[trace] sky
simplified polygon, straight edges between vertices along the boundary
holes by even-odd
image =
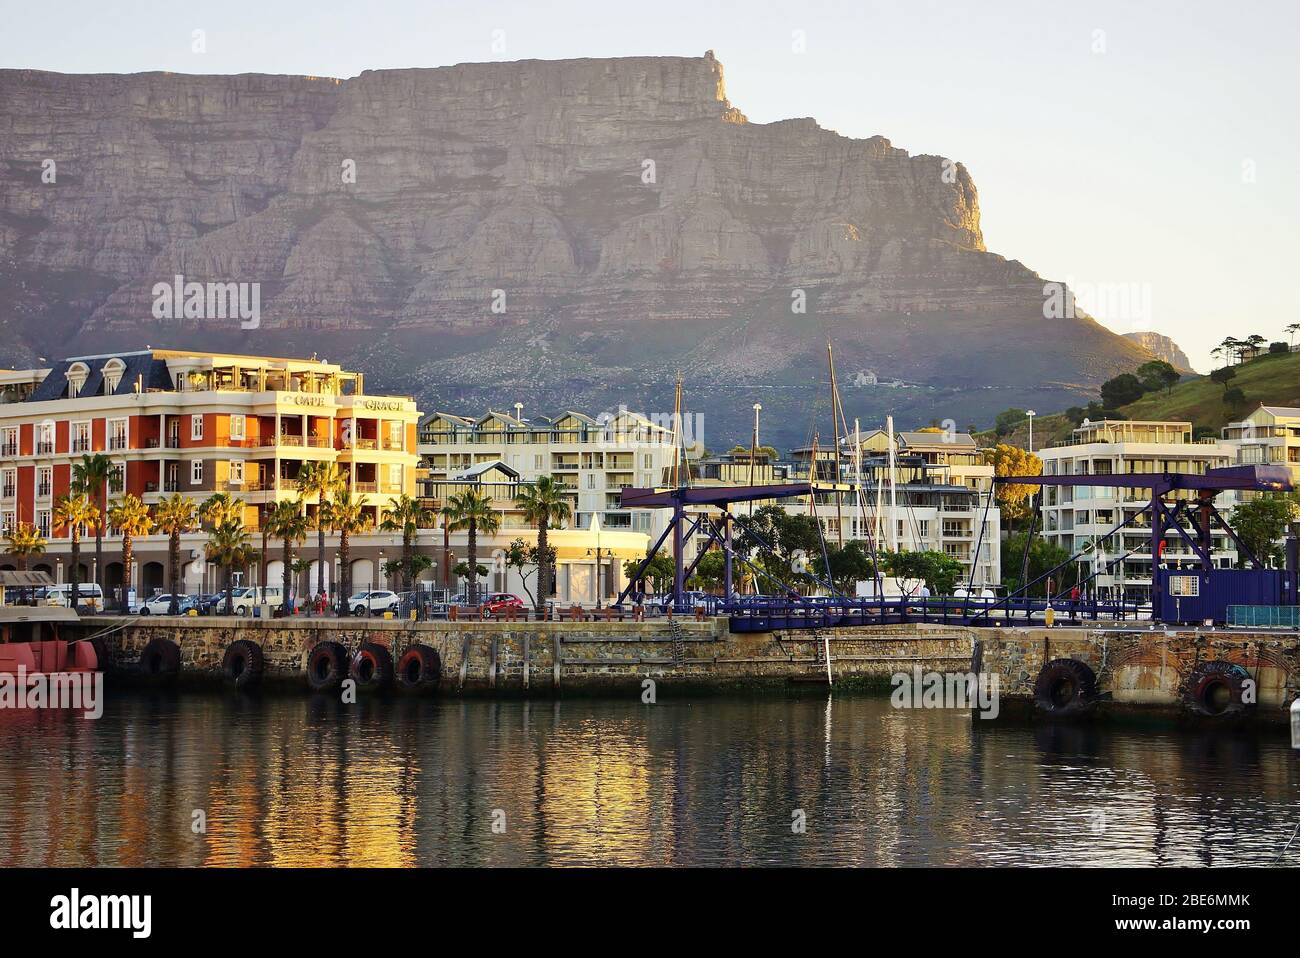
[[[472,61],[701,54],[711,48],[724,67],[729,100],[754,123],[806,116],[848,137],[883,136],[912,154],[937,154],[963,162],[976,180],[986,247],[1076,289],[1080,305],[1117,332],[1151,330],[1173,336],[1202,371],[1211,367],[1210,349],[1227,335],[1285,339],[1284,326],[1300,320],[1294,277],[1300,252],[1300,110],[1296,107],[1300,62],[1294,50],[1300,7],[1294,0],[1218,2],[1139,0],[944,0],[756,2],[576,0],[572,2],[260,0],[211,3],[62,0],[49,4],[0,0],[0,66],[78,72],[274,73],[350,77],[366,69],[432,67]],[[203,52],[194,51],[196,30],[203,30]]]

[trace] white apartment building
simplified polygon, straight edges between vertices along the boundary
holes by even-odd
[[[663,483],[673,464],[675,447],[672,429],[625,409],[597,418],[569,410],[554,416],[524,417],[521,403],[515,405],[513,414],[490,410],[476,419],[438,411],[420,423],[418,449],[421,460],[421,493],[437,507],[449,492],[458,492],[487,466],[499,461],[508,473],[505,486],[497,475],[497,490],[484,489],[502,511],[503,526],[524,527],[511,499],[510,482],[526,483],[548,474],[569,487],[574,516],[570,526],[587,529],[594,515],[603,530],[641,532],[655,538],[670,518],[667,510],[630,510],[619,507],[623,487],[653,487]]]
[[[1235,450],[1235,464],[1253,464],[1282,465],[1289,467],[1292,482],[1300,489],[1300,407],[1261,405],[1241,421],[1228,423],[1221,432],[1224,443]],[[1238,499],[1252,494],[1237,492]]]
[[[1145,599],[1150,597],[1152,570],[1149,516],[1144,516],[1098,545],[1107,532],[1142,510],[1150,501],[1149,487],[1047,486],[1043,489],[1042,535],[1072,554],[1088,550],[1078,563],[1078,577],[1082,581],[1099,565],[1104,567],[1121,556],[1127,556],[1108,573],[1099,574],[1093,581],[1100,595]],[[1190,422],[1087,420],[1068,439],[1039,450],[1045,476],[1175,473],[1203,474],[1209,469],[1235,464],[1237,449],[1222,440],[1193,440]],[[1236,545],[1218,528],[1212,535],[1212,553],[1216,566],[1229,567],[1237,561]],[[1163,560],[1172,566],[1199,561],[1181,537],[1167,537]],[[1228,493],[1215,503],[1221,509],[1231,504]],[[1188,497],[1188,491],[1173,492],[1171,498]],[[1071,580],[1057,583],[1059,589]]]

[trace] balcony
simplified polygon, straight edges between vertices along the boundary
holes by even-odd
[[[400,452],[404,450],[404,443],[399,440],[386,439],[383,443],[383,449],[386,451],[395,451]]]
[[[0,498],[9,499],[16,497],[16,486],[9,484],[0,489]]]
[[[36,445],[36,455],[49,455],[54,453],[54,443],[51,441],[38,441]]]
[[[46,482],[38,484],[36,495],[40,498],[49,498],[52,492],[51,484],[49,482]]]
[[[89,438],[74,438],[71,443],[71,453],[84,453],[91,451],[91,443]]]
[[[8,443],[0,447],[0,455],[7,457],[14,457],[18,455],[17,447],[16,443]]]
[[[353,484],[353,491],[356,493],[378,493],[378,482],[370,482],[358,481]]]
[[[124,450],[128,448],[128,439],[124,436],[112,436],[109,440],[109,450]]]

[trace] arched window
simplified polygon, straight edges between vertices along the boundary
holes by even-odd
[[[89,367],[83,362],[78,361],[71,364],[68,369],[66,376],[68,387],[67,392],[68,398],[76,398],[80,393],[89,374]]]
[[[124,362],[119,358],[114,357],[103,366],[103,376],[104,382],[103,391],[106,396],[115,393],[120,383],[126,367]]]

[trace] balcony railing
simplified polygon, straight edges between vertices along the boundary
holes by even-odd
[[[7,457],[13,457],[17,455],[17,445],[14,443],[9,443],[0,447],[0,455],[3,455]]]
[[[54,443],[51,441],[38,441],[36,445],[36,451],[38,455],[46,455],[54,453]]]
[[[13,485],[5,485],[0,491],[0,496],[6,499],[13,498],[16,496],[16,487]]]
[[[47,482],[38,484],[36,493],[38,497],[46,498],[50,496],[52,491],[51,484]]]
[[[109,440],[109,450],[123,450],[128,448],[128,439],[124,436],[112,436]]]
[[[73,438],[71,445],[71,450],[73,453],[86,452],[90,451],[91,443],[89,439],[85,438]]]

